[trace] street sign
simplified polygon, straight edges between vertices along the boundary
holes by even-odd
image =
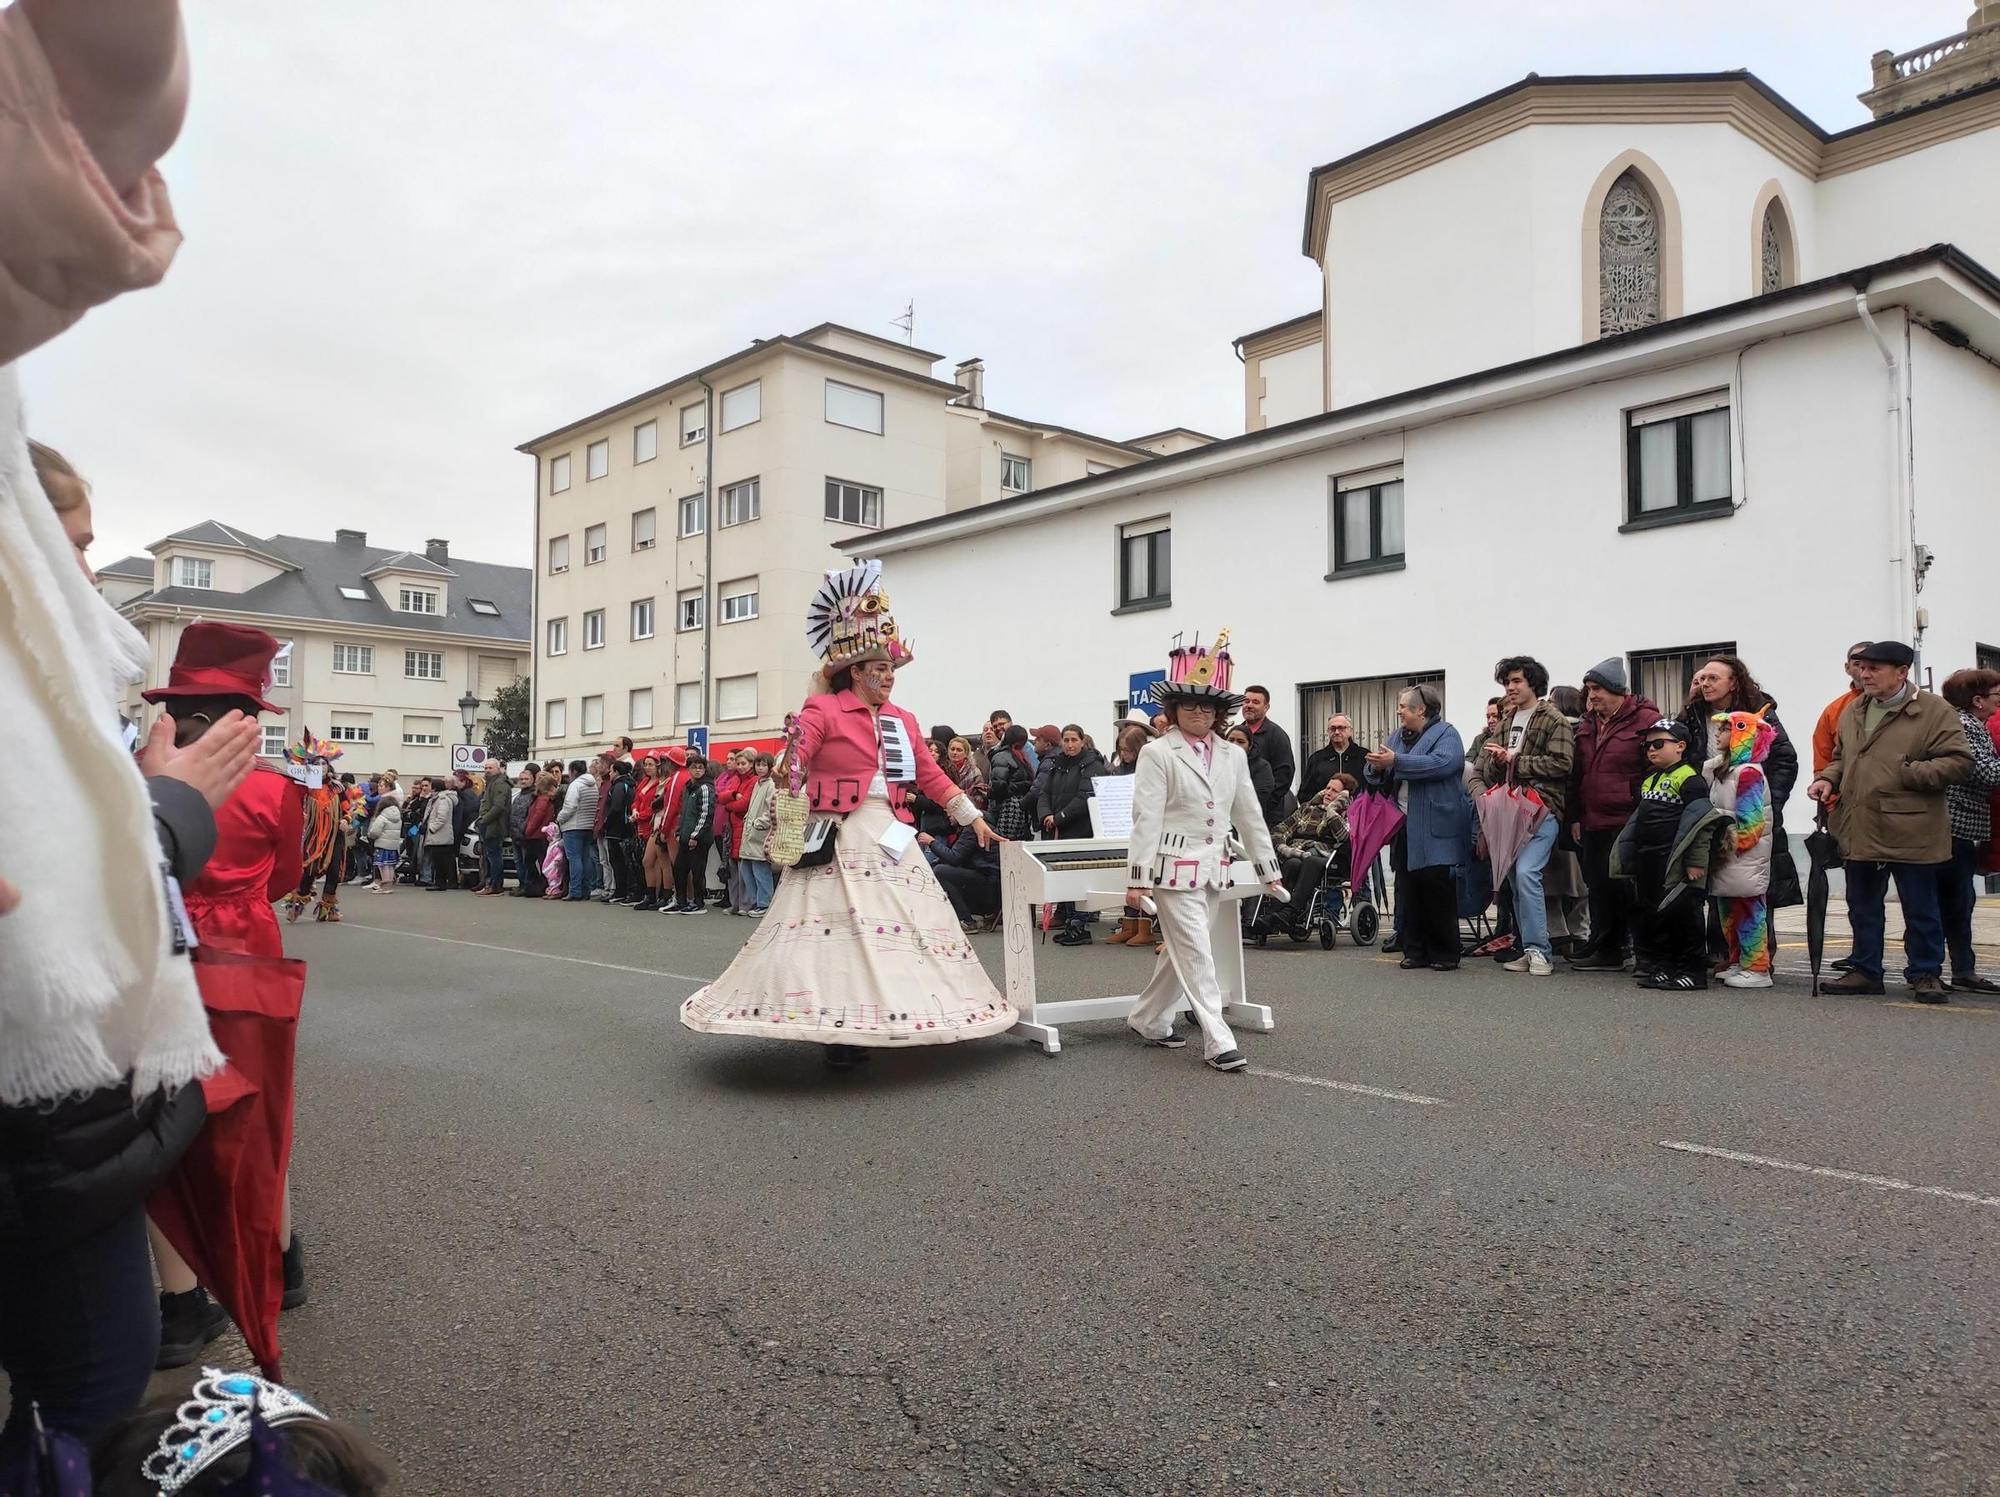
[[[1164,668],[1150,671],[1132,674],[1129,678],[1128,708],[1150,708],[1154,705],[1150,692],[1152,685],[1167,679]]]
[[[463,743],[451,745],[450,767],[453,773],[463,772],[476,774],[484,772],[489,756],[488,751],[484,745]]]
[[[690,727],[687,731],[687,747],[692,752],[697,752],[706,757],[708,753],[709,741],[709,728],[704,725]]]

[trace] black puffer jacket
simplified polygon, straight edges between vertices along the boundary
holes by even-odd
[[[1052,762],[1037,809],[1037,824],[1045,834],[1060,838],[1088,838],[1091,834],[1088,802],[1093,793],[1092,778],[1108,773],[1103,759],[1096,749],[1086,746],[1078,755],[1057,755]],[[1045,821],[1052,816],[1056,824],[1053,833],[1049,833]]]
[[[201,1086],[189,1083],[169,1097],[158,1090],[136,1106],[126,1085],[109,1087],[55,1105],[0,1107],[0,1246],[8,1250],[56,1251],[87,1237],[146,1200],[203,1127],[207,1115]]]

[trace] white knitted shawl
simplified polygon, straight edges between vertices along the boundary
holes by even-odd
[[[0,367],[0,758],[34,785],[35,806],[62,828],[58,834],[0,836],[0,872],[22,892],[20,907],[0,919],[0,1104],[45,1101],[113,1085],[129,1075],[135,1097],[184,1083],[220,1067],[189,959],[175,953],[149,796],[142,776],[122,740],[118,706],[123,687],[143,674],[147,663],[145,641],[87,583],[31,467],[22,425],[16,366]]]

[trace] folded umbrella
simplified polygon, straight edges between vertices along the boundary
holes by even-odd
[[[1346,813],[1351,848],[1350,879],[1356,889],[1363,887],[1368,871],[1405,821],[1405,814],[1392,796],[1370,790],[1357,792],[1350,800]]]
[[[225,1070],[202,1081],[209,1117],[204,1129],[149,1201],[149,1214],[198,1279],[232,1317],[267,1378],[281,1380],[277,1322],[283,1291],[283,1190],[292,1140],[294,1050],[305,977],[304,962],[198,947],[195,970],[214,1038],[229,1062]]]
[[[1810,862],[1806,894],[1806,933],[1813,996],[1820,996],[1820,978],[1829,895],[1829,870],[1841,862],[1841,854],[1836,840],[1828,827],[1826,807],[1822,802],[1815,817],[1815,830],[1804,839]]]
[[[1486,790],[1475,802],[1481,832],[1491,866],[1493,886],[1497,889],[1504,884],[1520,852],[1548,812],[1546,806],[1533,790],[1523,790],[1510,781]]]

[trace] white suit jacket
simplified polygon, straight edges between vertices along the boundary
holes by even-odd
[[[1278,878],[1279,867],[1250,777],[1247,756],[1239,747],[1219,737],[1210,738],[1211,767],[1204,771],[1200,757],[1179,732],[1171,729],[1142,749],[1134,772],[1133,827],[1128,863],[1128,886],[1187,890],[1228,887],[1227,864],[1248,850],[1260,882]]]

